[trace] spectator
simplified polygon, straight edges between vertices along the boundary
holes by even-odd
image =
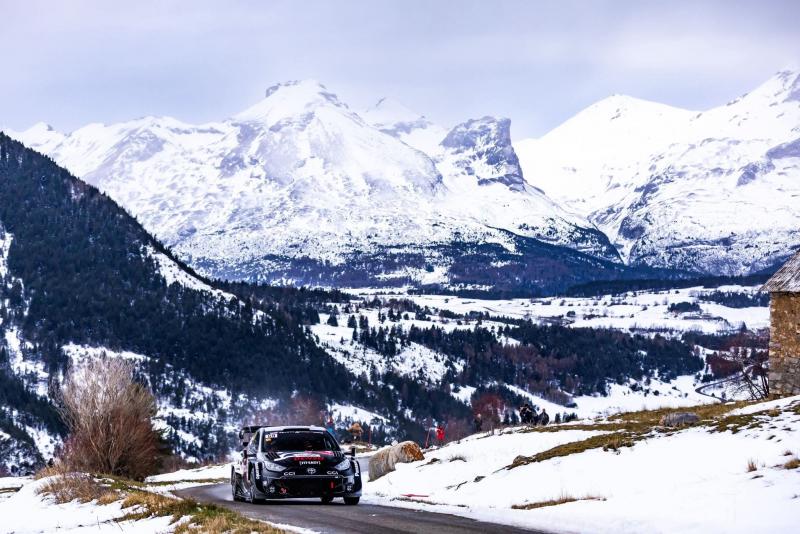
[[[540,416],[540,421],[539,421],[542,426],[546,426],[549,422],[549,416],[546,411],[547,410],[543,409]]]
[[[437,442],[439,446],[443,445],[445,440],[445,432],[443,426],[439,425],[436,428],[436,436]]]
[[[480,433],[482,430],[483,423],[482,419],[482,415],[479,413],[477,413],[473,421],[475,430],[476,433]]]
[[[347,431],[351,434],[353,441],[360,441],[363,433],[362,427],[359,422],[354,422]]]
[[[529,412],[528,408],[527,403],[523,403],[520,407],[519,409],[520,417],[522,424],[526,425],[529,424],[530,417],[529,416]]]
[[[330,414],[326,423],[326,429],[331,435],[335,436],[335,424],[331,414]]]

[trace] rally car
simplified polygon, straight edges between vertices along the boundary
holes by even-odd
[[[355,449],[346,455],[342,450],[334,437],[325,428],[312,426],[269,426],[265,427],[244,427],[239,435],[243,448],[240,459],[231,468],[231,485],[233,499],[251,502],[259,502],[268,499],[303,498],[320,498],[323,503],[331,503],[335,497],[342,497],[346,505],[357,505],[360,499],[362,487],[360,466],[355,459]]]

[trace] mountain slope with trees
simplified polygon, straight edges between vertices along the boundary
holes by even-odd
[[[59,434],[63,429],[48,398],[72,362],[66,347],[99,348],[142,355],[140,369],[162,399],[175,406],[190,406],[190,392],[201,387],[222,391],[231,399],[239,398],[287,400],[297,395],[307,396],[318,405],[333,401],[359,404],[390,414],[407,400],[391,390],[378,393],[378,386],[353,375],[315,344],[305,326],[320,319],[307,303],[320,295],[228,286],[242,298],[214,287],[178,261],[117,204],[95,188],[79,180],[47,158],[0,133],[0,215],[6,255],[2,259],[2,326],[6,340],[0,370],[1,379],[9,384],[0,395],[0,448],[7,441],[33,443],[32,432]],[[206,401],[209,419],[202,432],[217,435],[217,442],[195,447],[200,454],[213,454],[227,450],[226,431],[212,420],[238,416]],[[186,423],[185,417],[166,418],[177,426]],[[412,424],[393,417],[396,426]],[[451,399],[455,410],[464,408]],[[166,276],[165,264],[174,272]]]

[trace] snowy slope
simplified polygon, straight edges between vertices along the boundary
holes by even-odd
[[[222,122],[193,126],[168,117],[148,117],[113,125],[91,124],[64,136],[39,125],[15,136],[32,148],[46,152],[60,164],[112,196],[181,257],[207,275],[235,278],[291,281],[294,275],[309,284],[322,271],[330,272],[361,254],[381,258],[378,267],[369,267],[371,275],[423,277],[423,262],[414,256],[414,272],[407,272],[409,258],[401,258],[403,265],[381,259],[417,253],[444,269],[440,281],[447,281],[448,257],[440,257],[439,246],[456,243],[497,243],[512,253],[515,247],[509,233],[573,247],[608,259],[618,259],[605,238],[584,218],[562,210],[539,191],[526,185],[508,136],[508,122],[488,119],[466,123],[450,134],[386,100],[368,112],[372,126],[316,81],[282,83],[267,90],[264,100]],[[429,141],[411,140],[422,129]],[[488,124],[490,136],[475,136]],[[502,143],[486,150],[485,140]],[[410,122],[421,126],[398,126]],[[429,150],[427,155],[413,146]],[[437,144],[447,138],[446,147]]]
[[[551,532],[635,533],[642,532],[796,532],[798,507],[797,495],[799,467],[789,462],[800,454],[797,448],[800,425],[800,396],[773,402],[759,403],[731,413],[727,424],[718,429],[712,420],[695,427],[671,432],[655,431],[640,437],[629,447],[566,450],[554,457],[508,469],[518,455],[531,456],[563,444],[578,442],[603,430],[602,420],[596,424],[597,432],[589,425],[575,431],[568,424],[553,432],[505,431],[499,435],[479,434],[427,453],[424,461],[398,465],[397,470],[365,486],[366,502],[445,512]]]
[[[588,218],[609,236],[624,258],[633,263],[684,268],[718,274],[744,274],[765,268],[787,256],[800,240],[800,72],[782,71],[753,91],[725,105],[699,113],[617,95],[594,104],[541,138],[517,142],[516,147],[527,181]]]
[[[414,112],[398,101],[390,98],[382,98],[375,105],[364,111],[362,115],[365,120],[380,130],[427,154],[432,154],[438,151],[439,145],[448,133],[447,129]]]

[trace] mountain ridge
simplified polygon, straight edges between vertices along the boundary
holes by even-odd
[[[66,136],[55,146],[37,130],[16,135],[34,148],[45,149],[57,161],[117,200],[189,264],[211,277],[257,281],[284,281],[315,285],[340,285],[343,271],[348,271],[347,284],[368,285],[433,282],[449,284],[458,249],[492,243],[514,257],[515,239],[534,239],[617,261],[618,256],[605,237],[586,220],[560,208],[538,190],[525,185],[510,139],[507,120],[483,119],[456,126],[462,146],[452,142],[429,155],[371,125],[316,81],[281,83],[267,90],[263,100],[223,122],[194,126],[167,117],[139,119],[114,125],[89,125]]]
[[[470,119],[447,129],[387,97],[359,114],[316,80],[280,83],[266,90],[264,99],[224,121],[193,126],[168,117],[145,118],[114,125],[91,124],[65,136],[41,124],[14,136],[45,152],[122,203],[186,262],[212,277],[317,285],[452,284],[455,258],[443,250],[494,242],[513,255],[514,245],[505,232],[628,264],[717,275],[747,275],[781,261],[799,240],[800,212],[795,206],[800,189],[792,179],[800,170],[796,147],[800,135],[800,73],[783,70],[749,93],[705,112],[686,110],[625,95],[613,95],[594,103],[543,136],[511,143],[508,119]],[[767,208],[772,218],[758,217]]]
[[[800,160],[794,144],[800,137],[800,101],[795,97],[800,90],[800,72],[781,71],[751,92],[710,110],[694,112],[627,98],[596,102],[540,139],[516,142],[522,167],[529,181],[587,218],[608,235],[627,263],[686,269],[709,274],[742,275],[753,273],[787,258],[793,246],[800,242],[800,189],[796,178],[800,173]],[[654,113],[613,116],[618,102],[647,108]],[[629,120],[622,129],[614,120]]]

